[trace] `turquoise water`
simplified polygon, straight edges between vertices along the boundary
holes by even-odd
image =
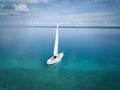
[[[59,52],[64,52],[64,56],[61,62],[55,65],[51,66],[46,65],[46,60],[52,56],[54,42],[55,32],[56,28],[50,28],[28,27],[0,27],[0,90],[120,90],[120,85],[119,87],[120,81],[120,28],[60,28],[59,33]]]

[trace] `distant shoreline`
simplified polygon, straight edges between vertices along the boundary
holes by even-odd
[[[120,26],[68,26],[64,25],[66,26],[62,25],[58,27],[61,28],[120,28]],[[9,27],[17,27],[15,28],[20,27],[25,27],[26,28],[31,27],[35,27],[39,28],[37,27],[42,28],[56,28],[56,26],[51,26],[53,25],[50,26],[46,25],[36,26],[38,25],[34,26],[36,25],[32,26],[0,26],[0,29],[2,27],[6,27],[4,28]]]

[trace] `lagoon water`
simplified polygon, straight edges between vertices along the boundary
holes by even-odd
[[[51,57],[53,52],[55,32],[56,28],[51,28],[29,27],[0,27],[0,90],[120,90],[120,28],[59,28],[59,52],[64,52],[64,56],[61,62],[57,64],[52,66],[48,66],[46,63],[47,59]]]

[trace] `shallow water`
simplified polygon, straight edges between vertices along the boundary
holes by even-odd
[[[120,79],[120,28],[60,28],[59,33],[59,52],[64,52],[64,56],[61,62],[55,65],[51,66],[46,65],[46,63],[47,59],[51,57],[53,52],[54,39],[55,35],[55,29],[57,28],[50,28],[28,27],[0,27],[0,90],[120,90],[120,85],[119,87]]]

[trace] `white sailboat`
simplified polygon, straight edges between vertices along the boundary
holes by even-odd
[[[57,27],[56,31],[55,42],[54,47],[53,56],[49,59],[47,60],[47,64],[50,65],[55,64],[61,61],[62,58],[64,54],[62,53],[58,53],[58,34],[59,36],[58,28],[58,24]]]

